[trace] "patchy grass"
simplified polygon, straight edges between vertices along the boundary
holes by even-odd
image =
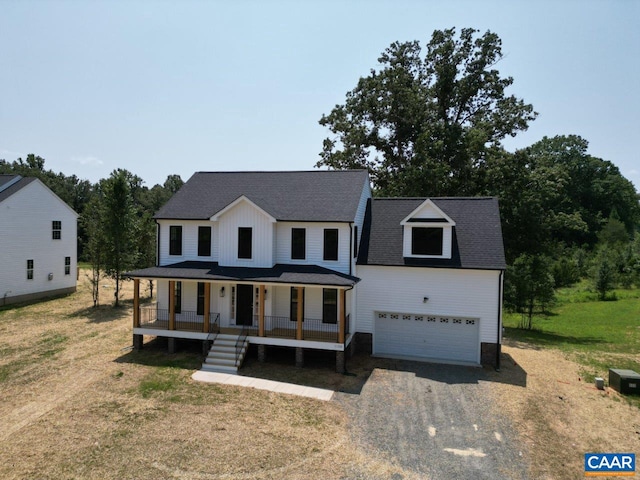
[[[581,365],[581,373],[586,381],[592,382],[595,377],[601,377],[608,381],[608,368],[621,368],[634,370],[640,372],[640,289],[619,289],[615,291],[616,301],[598,301],[595,293],[590,291],[585,282],[571,288],[561,289],[558,293],[558,305],[551,314],[534,317],[534,329],[529,331],[516,328],[520,319],[519,314],[506,314],[504,321],[506,338],[539,346],[560,350],[568,357]],[[640,397],[626,396],[629,402],[640,407]]]

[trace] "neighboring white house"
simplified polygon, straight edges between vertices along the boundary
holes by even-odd
[[[158,305],[143,307],[134,301],[134,346],[141,348],[144,334],[169,337],[171,349],[176,338],[192,338],[214,343],[209,357],[233,356],[233,352],[214,352],[217,343],[234,343],[240,354],[243,342],[258,345],[261,359],[269,345],[296,347],[296,363],[303,364],[303,349],[335,350],[337,370],[343,370],[345,354],[356,343],[375,355],[466,364],[496,364],[501,340],[502,273],[505,265],[497,200],[493,198],[371,199],[370,178],[365,170],[344,171],[278,172],[198,172],[155,215],[158,227],[158,266],[128,273],[136,282],[136,300],[140,279],[158,280]],[[241,359],[235,359],[231,363],[237,367]]]
[[[75,292],[76,288],[77,254],[77,214],[37,178],[24,178],[18,175],[0,175],[0,305],[32,300],[44,297]]]

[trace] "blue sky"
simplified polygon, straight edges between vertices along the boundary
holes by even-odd
[[[529,145],[546,135],[579,134],[590,142],[589,154],[614,162],[638,189],[640,185],[640,157],[637,144],[640,122],[640,1],[622,1],[319,1],[152,2],[148,1],[5,1],[0,1],[0,157],[11,161],[32,152],[45,158],[47,168],[94,181],[107,176],[114,168],[127,168],[151,186],[176,172],[186,181],[194,171],[313,169],[328,131],[317,124],[323,113],[329,113],[376,63],[380,53],[393,41],[428,40],[434,29],[472,27],[500,35],[505,56],[497,69],[516,80],[509,91],[533,105],[540,115],[527,131],[504,143],[511,150]]]

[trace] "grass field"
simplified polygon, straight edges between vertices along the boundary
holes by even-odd
[[[581,283],[576,286],[558,291],[557,303],[549,314],[535,316],[533,323],[534,329],[530,331],[518,329],[521,314],[504,314],[505,336],[515,340],[560,350],[582,366],[582,373],[586,381],[591,382],[597,375],[607,380],[609,368],[631,369],[640,372],[640,289],[620,289],[613,292],[616,300],[598,301],[595,292],[591,292],[587,284]],[[640,407],[640,397],[626,397],[633,403]]]

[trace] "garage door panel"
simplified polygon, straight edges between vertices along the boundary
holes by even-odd
[[[405,313],[377,312],[375,320],[374,353],[380,355],[414,357],[435,360],[456,361],[478,363],[479,354],[479,319],[469,318],[419,315]]]

